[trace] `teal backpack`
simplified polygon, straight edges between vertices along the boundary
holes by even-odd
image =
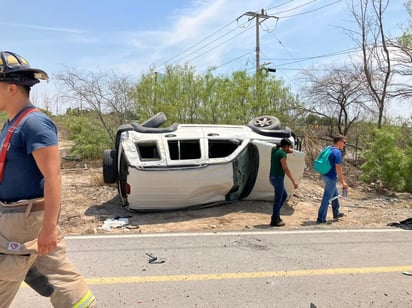
[[[316,171],[321,174],[325,174],[329,172],[330,171],[332,167],[329,161],[329,156],[332,150],[332,148],[333,147],[329,146],[325,148],[324,148],[318,156],[316,160],[314,162],[314,166],[313,164],[315,171]]]

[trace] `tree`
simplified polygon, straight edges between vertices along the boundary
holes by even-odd
[[[412,1],[410,0],[409,0],[405,3],[405,7],[410,17],[409,22],[404,28],[402,37],[398,39],[398,43],[403,46],[405,46],[412,47]]]
[[[248,123],[253,118],[265,114],[277,115],[281,120],[287,121],[293,107],[298,100],[290,93],[289,89],[283,86],[283,82],[267,75],[250,76],[246,71],[234,71],[231,76],[214,76],[212,67],[203,75],[197,73],[193,67],[185,65],[183,66],[165,66],[165,73],[161,74],[152,70],[141,78],[134,88],[133,95],[139,119],[146,119],[156,113],[161,111],[165,113],[171,122],[191,123],[240,124]],[[258,82],[260,94],[256,93]]]
[[[389,0],[352,0],[350,10],[359,28],[359,33],[352,33],[352,39],[361,47],[363,71],[370,96],[377,108],[378,118],[378,128],[381,128],[388,94],[388,89],[392,75],[391,60],[388,44],[389,39],[386,36],[384,28],[383,19],[384,14],[389,4]]]
[[[347,135],[350,128],[355,121],[359,120],[363,112],[368,109],[365,99],[365,95],[364,80],[359,72],[352,68],[347,66],[337,68],[332,66],[328,66],[323,69],[326,73],[322,74],[315,73],[310,69],[303,72],[303,76],[306,81],[306,86],[304,90],[306,101],[306,111],[313,115],[317,115],[326,119],[329,124],[329,133],[331,136],[335,134],[337,130],[340,134]]]
[[[394,60],[394,66],[393,70],[395,75],[397,75],[396,81],[394,84],[394,89],[391,95],[397,97],[409,99],[412,95],[412,86],[410,82],[410,77],[412,73],[412,18],[410,18],[409,23],[403,30],[403,35],[396,40],[392,41],[390,46],[393,48]],[[410,17],[412,17],[412,1],[410,0],[405,3],[405,7]]]
[[[132,94],[139,120],[147,119],[154,114],[161,111],[165,113],[171,121],[186,123],[196,123],[201,102],[201,91],[203,83],[202,76],[197,74],[194,68],[188,65],[180,66],[176,66],[166,66],[164,75],[152,70],[147,74],[142,76],[133,89]]]
[[[390,46],[394,49],[393,56],[393,76],[392,89],[389,94],[392,98],[393,97],[408,99],[412,97],[412,85],[410,82],[410,76],[412,76],[412,46],[404,45],[401,43],[395,42],[391,42]]]
[[[67,69],[57,75],[56,79],[61,81],[63,86],[61,90],[61,99],[65,99],[72,103],[72,107],[77,107],[81,109],[89,109],[95,111],[101,123],[113,142],[115,138],[115,133],[118,126],[127,122],[134,113],[135,106],[130,98],[131,87],[130,83],[126,77],[121,77],[114,74],[99,72],[81,72],[73,69],[65,68]],[[111,114],[115,116],[109,118],[104,116],[106,114]]]

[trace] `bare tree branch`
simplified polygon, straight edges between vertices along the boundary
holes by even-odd
[[[66,68],[64,72],[58,74],[56,78],[63,82],[63,89],[62,93],[66,93],[62,97],[77,105],[80,110],[86,109],[90,109],[96,112],[103,126],[113,141],[115,137],[111,127],[117,127],[127,122],[131,114],[129,110],[135,110],[134,103],[130,97],[131,87],[127,79],[111,74],[105,73],[79,72],[73,69]],[[115,114],[117,119],[117,123],[108,123],[103,115],[108,113]]]

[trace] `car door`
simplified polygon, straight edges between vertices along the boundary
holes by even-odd
[[[273,200],[274,194],[274,189],[269,180],[271,157],[271,149],[276,146],[275,144],[257,140],[251,142],[255,145],[258,151],[259,167],[255,184],[251,192],[246,199],[251,200]],[[297,182],[299,182],[303,176],[303,173],[305,165],[305,156],[303,152],[297,151],[293,151],[295,152],[287,154],[288,168]],[[285,187],[291,197],[295,189],[289,178],[285,175]]]
[[[179,168],[198,167],[205,163],[205,152],[203,132],[201,128],[202,127],[181,125],[178,130],[174,132],[162,134],[162,141],[165,153],[166,164],[167,168]]]

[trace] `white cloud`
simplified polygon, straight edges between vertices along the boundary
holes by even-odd
[[[40,30],[56,32],[73,33],[79,33],[77,34],[85,33],[85,31],[77,29],[70,28],[66,28],[52,27],[38,25],[28,24],[13,23],[7,22],[0,22],[0,25],[5,26],[17,27],[21,28],[30,29]]]
[[[200,70],[213,66],[218,66],[227,61],[255,48],[255,34],[253,23],[250,30],[243,34],[239,34],[245,29],[239,28],[234,20],[245,12],[250,10],[249,6],[258,7],[264,7],[269,1],[256,1],[252,4],[245,1],[221,0],[213,1],[197,1],[192,3],[191,7],[174,11],[172,21],[168,28],[157,31],[142,31],[123,34],[124,43],[134,49],[137,56],[146,52],[145,60],[146,64],[155,64],[161,66],[166,62],[172,64],[190,62]],[[229,24],[229,27],[222,27]]]

